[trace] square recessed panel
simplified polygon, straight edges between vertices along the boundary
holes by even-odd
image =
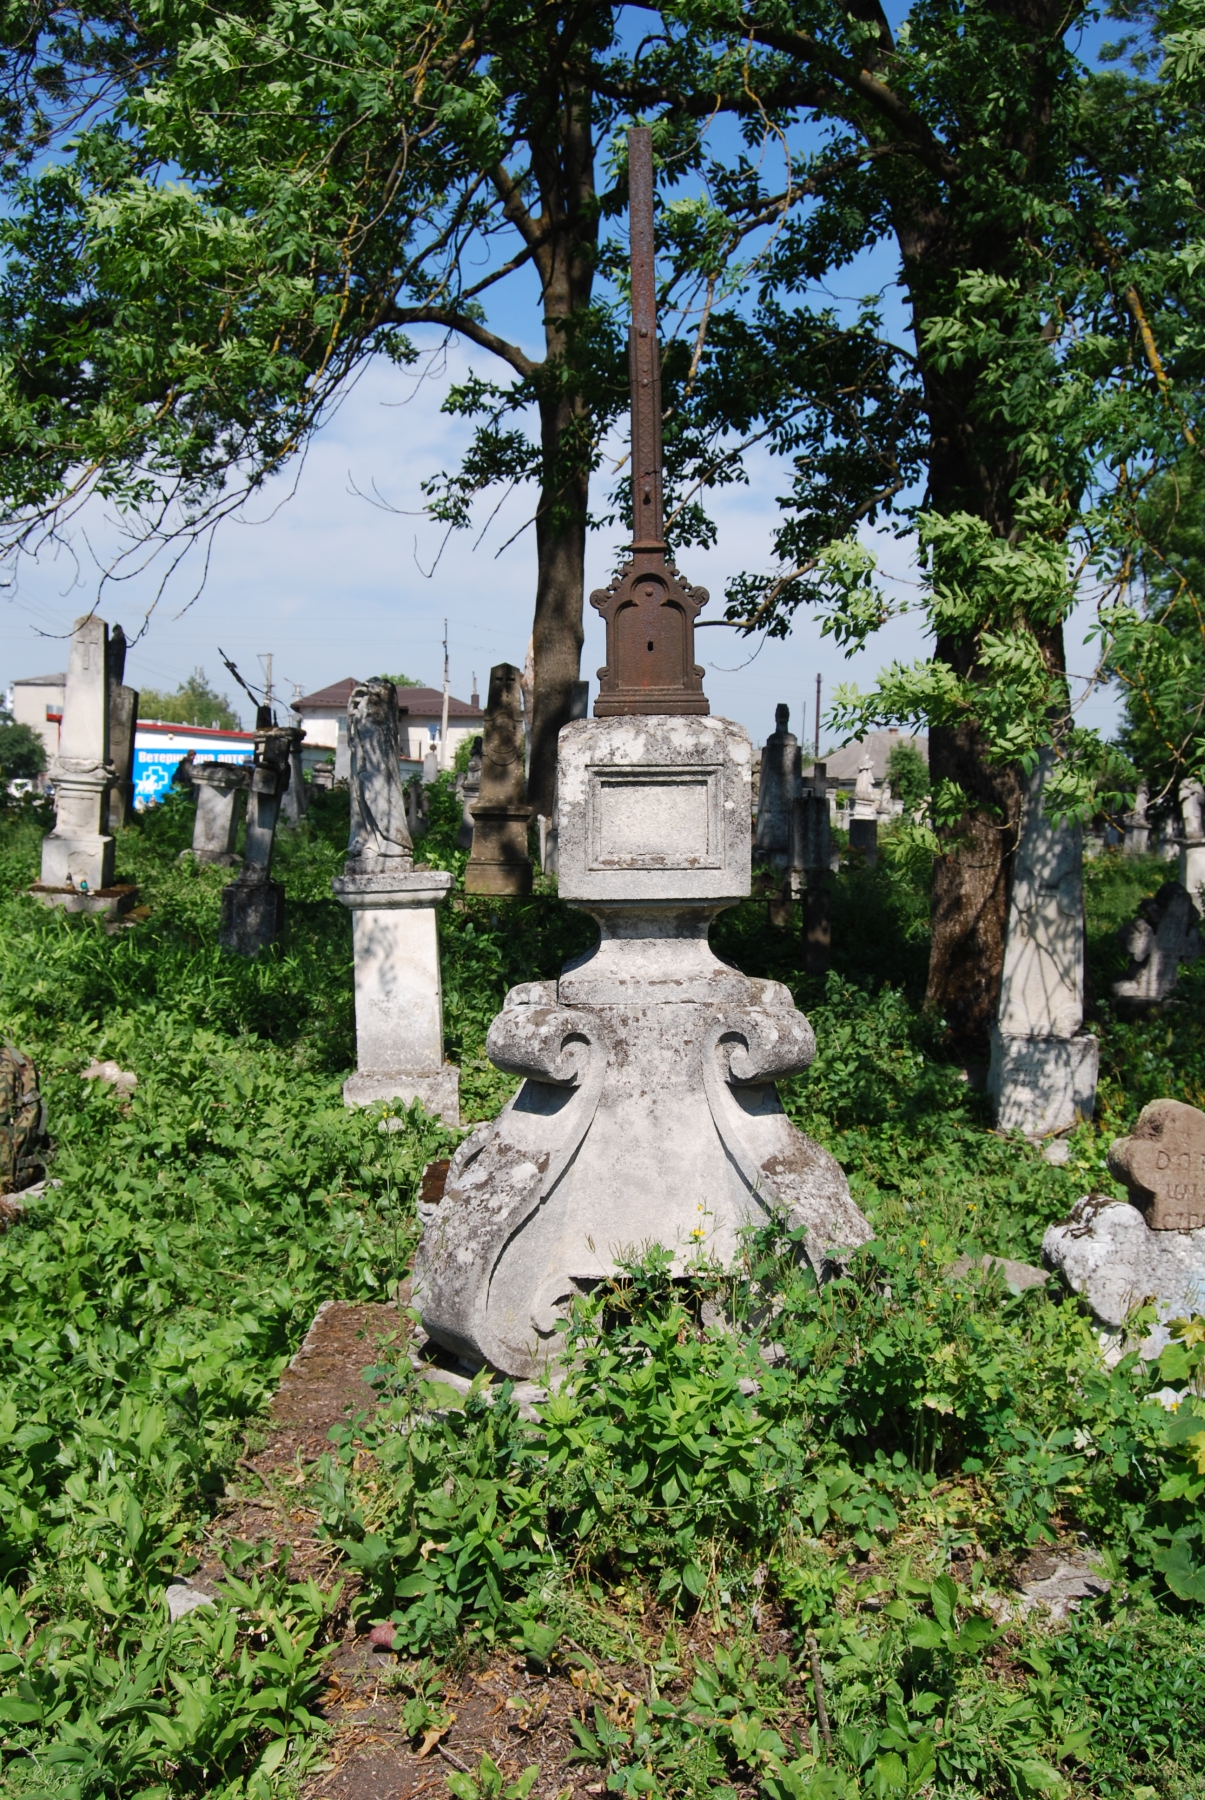
[[[590,769],[588,837],[591,871],[626,868],[631,870],[712,869],[722,867],[719,810],[720,798],[720,771],[718,767],[654,768],[647,766],[633,769],[597,768]]]

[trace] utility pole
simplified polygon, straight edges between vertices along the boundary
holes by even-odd
[[[439,765],[442,771],[448,768],[447,744],[449,708],[449,661],[447,619],[445,617],[443,642],[444,654],[444,665],[441,734],[439,756]]]
[[[817,672],[816,679],[816,693],[814,727],[814,759],[819,760],[820,739],[821,679],[821,675]]]
[[[264,703],[272,714],[274,707],[273,664],[273,653],[269,652],[258,655],[265,678]]]

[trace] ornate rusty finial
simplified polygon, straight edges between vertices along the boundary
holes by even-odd
[[[669,561],[663,531],[661,405],[654,266],[652,138],[649,128],[635,128],[628,133],[629,155],[632,316],[630,342],[633,508],[634,538],[631,557],[612,585],[591,594],[591,602],[606,621],[607,663],[599,672],[600,690],[594,709],[596,718],[628,714],[708,714],[710,705],[702,690],[703,668],[694,662],[694,621],[708,598],[707,590],[686,584]]]

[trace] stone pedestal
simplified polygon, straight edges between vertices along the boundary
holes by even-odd
[[[421,1101],[427,1111],[452,1126],[459,1126],[459,1069],[443,1060],[442,991],[435,910],[453,886],[451,874],[410,867],[377,874],[345,875],[332,883],[336,899],[352,910],[354,951],[357,1069],[344,1085],[344,1100],[350,1105],[365,1105],[382,1100]]]
[[[284,928],[284,888],[262,869],[248,867],[221,892],[220,947],[229,952],[251,958],[275,942]]]
[[[134,791],[133,772],[139,693],[126,685],[118,684],[110,687],[110,760],[115,772],[115,779],[110,789],[107,822],[109,831],[124,829],[129,823],[134,811]]]
[[[414,866],[398,757],[399,732],[396,688],[380,679],[357,684],[348,703],[351,824],[345,872],[331,884],[336,898],[353,912],[357,1068],[342,1090],[348,1106],[395,1099],[408,1106],[417,1097],[431,1114],[456,1127],[459,1123],[458,1069],[444,1062],[441,977],[435,911],[452,886],[452,875]]]
[[[514,807],[488,807],[478,803],[473,809],[474,830],[472,855],[466,867],[465,892],[504,896],[522,896],[532,893],[533,865],[527,852],[527,838],[532,809],[525,805]]]
[[[72,638],[57,756],[48,773],[55,790],[56,824],[43,841],[39,897],[58,905],[55,895],[69,896],[74,892],[95,894],[112,886],[115,842],[107,832],[107,796],[116,774],[109,760],[108,628],[103,620],[89,614],[76,622]]]
[[[197,862],[232,865],[239,861],[234,851],[239,823],[252,777],[251,764],[196,763],[191,774],[197,802],[191,854]]]
[[[878,848],[878,822],[876,817],[862,818],[855,813],[849,823],[849,846],[851,857],[860,858],[868,868],[877,864]]]
[[[1093,1113],[1099,1054],[1097,1039],[1082,1032],[1084,972],[1082,838],[1078,824],[1051,822],[1042,804],[1046,779],[1053,764],[1052,752],[1045,751],[1027,785],[1021,833],[1015,860],[997,1018],[992,1034],[988,1087],[999,1129],[1037,1136],[1066,1130]]]
[[[413,1293],[430,1336],[460,1354],[521,1377],[537,1373],[559,1346],[558,1323],[573,1295],[614,1273],[619,1260],[657,1242],[671,1250],[676,1272],[734,1256],[742,1228],[780,1212],[804,1231],[804,1252],[821,1278],[871,1233],[834,1158],[791,1126],[776,1095],[775,1079],[805,1069],[815,1051],[811,1029],[782,985],[747,978],[715,957],[707,944],[710,920],[750,892],[750,745],[741,727],[709,716],[631,716],[570,723],[561,733],[558,782],[560,895],[596,918],[601,934],[596,948],[566,966],[557,982],[532,982],[512,990],[489,1032],[488,1053],[497,1066],[526,1079],[497,1120],[474,1131],[453,1158],[442,1200],[426,1207]]]

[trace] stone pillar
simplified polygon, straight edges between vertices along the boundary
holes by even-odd
[[[103,830],[107,819],[106,797],[115,773],[109,761],[108,629],[104,621],[92,614],[75,621],[70,651],[58,753],[48,772],[55,789],[56,821],[53,831],[43,840],[39,897],[57,904],[68,904],[74,894],[94,895],[113,886],[114,839]],[[53,890],[63,897],[54,901]]]
[[[1149,798],[1149,784],[1144,780],[1138,785],[1134,809],[1124,816],[1124,853],[1129,856],[1147,855],[1150,837],[1150,828],[1148,816]]]
[[[1084,972],[1082,845],[1080,825],[1049,820],[1043,809],[1043,794],[1054,756],[1046,750],[1026,787],[1021,835],[1015,856],[1000,996],[992,1036],[988,1086],[999,1128],[1039,1136],[1066,1130],[1093,1113],[1099,1055],[1098,1039],[1083,1032]]]
[[[233,865],[239,860],[235,854],[238,826],[243,813],[245,798],[252,782],[252,764],[208,762],[194,764],[191,777],[197,801],[191,854],[198,863]]]
[[[337,721],[337,738],[333,779],[335,783],[350,780],[350,755],[348,733],[348,722],[345,715],[340,715]]]
[[[761,757],[755,848],[756,859],[782,874],[790,864],[791,805],[801,795],[801,753],[797,739],[789,730],[789,707],[780,703],[776,709],[775,729],[766,742]]]
[[[116,625],[110,634],[107,658],[109,697],[109,760],[114,769],[116,778],[109,792],[107,823],[110,832],[127,827],[133,812],[134,793],[133,772],[135,752],[135,736],[139,696],[137,691],[123,684],[126,649],[126,640],[121,625]]]
[[[282,885],[271,878],[270,869],[282,797],[290,780],[290,758],[303,733],[300,729],[268,726],[257,730],[249,787],[243,870],[223,891],[219,942],[225,950],[251,958],[276,940],[284,927],[284,891]]]
[[[306,795],[301,750],[302,733],[298,733],[298,741],[290,753],[289,761],[290,777],[281,802],[281,816],[286,823],[295,826],[306,816]]]
[[[851,852],[858,853],[867,866],[873,866],[877,861],[878,827],[878,799],[873,778],[873,767],[868,747],[864,752],[856,780],[852,813],[849,826],[849,842]]]
[[[792,815],[792,868],[798,868],[802,875],[804,969],[808,974],[825,974],[829,967],[831,954],[830,885],[832,854],[830,809],[825,764],[817,761],[813,767],[810,782],[794,805]]]
[[[498,895],[526,895],[532,891],[532,865],[527,853],[527,831],[532,809],[524,801],[524,768],[525,748],[520,671],[506,663],[492,667],[485,719],[480,797],[473,809],[473,845],[465,876],[465,892]]]
[[[490,1031],[487,1050],[497,1066],[526,1079],[494,1122],[477,1128],[452,1160],[442,1200],[425,1206],[413,1293],[429,1334],[460,1355],[521,1377],[537,1374],[559,1347],[558,1322],[574,1294],[615,1273],[618,1257],[654,1240],[670,1249],[679,1275],[704,1259],[732,1259],[743,1227],[779,1214],[802,1232],[803,1252],[820,1278],[871,1233],[834,1158],[791,1126],[776,1095],[775,1080],[806,1067],[815,1051],[811,1030],[783,985],[748,978],[715,957],[707,941],[711,919],[750,893],[750,743],[742,728],[724,719],[686,714],[611,716],[569,723],[559,738],[560,895],[596,919],[601,935],[594,949],[566,966],[558,981],[526,983],[510,992]]]
[[[348,712],[351,779],[351,829],[344,873],[332,883],[336,898],[353,912],[357,1069],[344,1085],[344,1101],[350,1106],[397,1098],[407,1105],[417,1098],[431,1114],[456,1127],[459,1123],[458,1068],[443,1061],[442,998],[436,912],[452,885],[452,875],[414,865],[399,763],[396,688],[388,681],[370,680],[353,689]]]
[[[1199,781],[1182,782],[1180,792],[1180,809],[1182,824],[1182,836],[1179,843],[1179,881],[1189,894],[1199,914],[1202,910],[1202,885],[1205,881],[1205,823],[1202,816],[1205,811],[1205,789]]]

